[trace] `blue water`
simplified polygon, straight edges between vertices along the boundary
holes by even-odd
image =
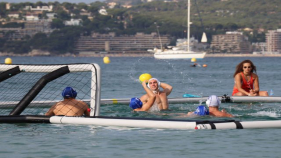
[[[205,156],[212,157],[280,157],[280,143],[281,135],[280,129],[255,129],[233,130],[174,130],[103,127],[83,125],[28,124],[0,124],[1,135],[0,156],[5,157],[112,157],[168,157],[201,157]],[[58,57],[13,57],[13,64],[54,64],[77,63],[96,63],[101,66],[102,74],[102,85],[101,94],[102,98],[123,98],[138,97],[145,93],[137,79],[141,73],[149,73],[154,77],[158,78],[162,82],[166,82],[172,85],[174,89],[169,97],[180,97],[186,93],[203,96],[207,96],[211,94],[221,95],[226,94],[231,95],[233,86],[233,75],[235,67],[238,63],[245,59],[251,59],[257,67],[261,90],[274,91],[274,96],[281,96],[281,90],[278,85],[281,83],[280,66],[280,58],[246,58],[242,57],[228,58],[206,58],[196,62],[200,64],[207,64],[208,68],[196,67],[190,67],[190,60],[155,60],[152,58],[136,58],[130,57],[111,58],[111,64],[103,64],[102,58]],[[241,104],[230,103],[221,105],[235,116],[235,119],[244,121],[253,120],[281,120],[281,103],[271,103]],[[179,113],[183,114],[195,109],[198,104],[170,104],[171,111],[154,113],[132,113],[127,105],[107,105],[101,107],[101,114],[108,116],[156,117],[159,118],[177,118]],[[4,61],[5,57],[1,57],[0,61]]]

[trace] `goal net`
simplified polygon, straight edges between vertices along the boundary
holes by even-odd
[[[0,116],[12,116],[27,115],[44,116],[51,106],[58,102],[63,100],[62,91],[67,87],[72,87],[77,93],[76,99],[85,102],[91,110],[90,116],[99,116],[100,92],[100,67],[96,64],[80,64],[58,65],[10,65],[0,64]]]

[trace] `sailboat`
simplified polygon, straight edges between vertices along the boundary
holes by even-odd
[[[190,21],[190,0],[188,0],[187,3],[187,36],[186,49],[180,49],[176,47],[174,47],[170,49],[163,49],[163,48],[158,28],[157,29],[160,41],[161,47],[161,49],[154,49],[154,58],[159,59],[190,59],[194,58],[199,59],[203,59],[205,56],[206,52],[199,52],[191,51],[190,48],[190,24],[192,24]],[[202,42],[207,42],[206,34],[204,33],[202,37]]]

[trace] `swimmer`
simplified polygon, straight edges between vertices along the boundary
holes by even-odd
[[[142,81],[142,85],[147,94],[147,99],[146,103],[145,100],[142,100],[138,98],[131,98],[129,106],[133,109],[135,110],[133,111],[147,111],[151,108],[155,101],[156,97],[156,95],[148,88],[146,84],[147,80],[146,79],[143,83]]]
[[[188,111],[187,116],[202,116],[209,115],[209,110],[203,105],[199,105],[201,106],[198,106],[194,112],[189,112]]]
[[[228,113],[227,112],[225,109],[222,109],[220,112],[219,107],[221,103],[220,99],[215,95],[211,95],[211,97],[210,95],[206,102],[206,104],[209,108],[209,115],[217,117],[233,117],[233,115]]]
[[[235,84],[234,85],[232,96],[268,96],[268,92],[266,91],[259,91],[259,82],[258,75],[253,72],[256,72],[256,66],[249,60],[244,60],[236,66],[236,70],[233,76]]]
[[[146,92],[146,94],[139,98],[141,101],[144,107],[140,108],[134,109],[134,111],[154,111],[167,110],[169,107],[167,96],[172,92],[172,86],[169,86],[171,85],[165,83],[161,83],[158,79],[154,78],[152,78],[148,80],[148,84],[146,87],[146,83],[143,82],[142,85],[144,89]],[[160,87],[164,89],[161,92]],[[151,93],[152,91],[152,95]]]
[[[196,67],[197,65],[197,63],[193,63],[195,64],[190,65],[190,67]]]
[[[154,101],[154,106],[155,108],[159,108],[159,110],[168,110],[169,107],[168,100],[167,96],[172,92],[173,87],[170,85],[169,84],[160,82],[159,80],[155,78],[152,78],[148,80],[148,86],[153,92],[156,96],[155,103]],[[143,102],[147,102],[148,100],[147,93],[140,98]],[[163,90],[161,92],[160,88],[160,86]]]
[[[62,95],[64,99],[64,100],[57,103],[53,105],[45,115],[48,116],[60,115],[67,116],[82,116],[83,114],[86,116],[90,116],[90,112],[88,110],[88,106],[85,102],[81,101],[75,99],[77,95],[77,92],[71,87],[67,87],[63,90]]]
[[[187,116],[203,116],[208,115],[218,117],[233,117],[233,115],[228,113],[227,113],[225,109],[219,110],[219,107],[221,103],[220,99],[215,95],[210,95],[206,102],[207,107],[208,105],[209,111],[205,106],[201,105],[197,107],[196,111],[192,112],[188,112]]]

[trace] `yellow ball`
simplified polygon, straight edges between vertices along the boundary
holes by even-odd
[[[148,80],[152,78],[153,77],[149,74],[147,73],[143,73],[145,74],[141,74],[139,77],[139,80],[141,83],[146,80],[148,81]]]
[[[207,67],[207,64],[203,64],[203,67]]]
[[[196,62],[197,61],[196,58],[193,58],[192,57],[191,62]]]
[[[109,64],[110,62],[110,61],[109,57],[105,56],[103,59],[103,60],[105,64]]]
[[[6,58],[5,60],[5,64],[12,64],[12,59],[10,58]]]

